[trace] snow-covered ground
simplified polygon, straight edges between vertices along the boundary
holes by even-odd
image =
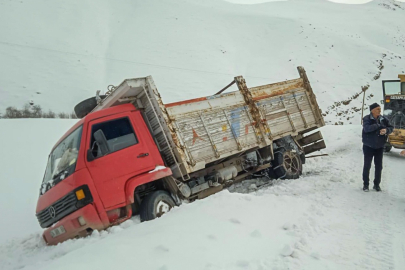
[[[0,0],[0,114],[8,106],[20,107],[30,99],[47,110],[70,112],[76,103],[110,84],[118,85],[125,78],[152,75],[165,103],[213,94],[231,81],[234,76],[243,75],[249,87],[298,77],[296,66],[304,66],[328,123],[360,124],[361,87],[369,85],[366,96],[366,105],[382,100],[381,79],[396,79],[398,73],[405,73],[405,34],[404,29],[405,1],[381,0],[203,0],[126,0],[12,1]],[[301,179],[286,181],[248,180],[203,200],[180,206],[158,220],[142,223],[135,217],[124,223],[93,235],[85,239],[71,240],[54,247],[45,246],[35,214],[36,204],[48,154],[53,145],[76,120],[8,120],[0,119],[0,269],[200,269],[405,269],[405,159],[395,149],[384,157],[382,193],[362,192],[362,172],[361,127],[357,125],[327,126],[322,129],[329,156],[308,159]]]
[[[51,149],[57,141],[77,120],[67,120],[63,121],[54,119],[26,119],[12,120],[0,119],[0,147],[1,151],[0,158],[0,212],[3,216],[0,222],[0,244],[13,237],[29,234],[37,231],[41,229],[35,217],[36,203],[39,196],[40,184],[42,181],[46,166],[47,158]]]
[[[403,29],[405,13],[405,3],[389,0],[364,1],[360,0],[307,0],[275,1],[253,0],[151,0],[145,1],[81,0],[59,1],[38,0],[34,1],[0,1],[0,109],[1,113],[9,105],[20,107],[30,100],[48,110],[71,112],[74,105],[84,99],[94,95],[97,89],[105,91],[108,84],[118,85],[123,79],[152,75],[165,103],[214,94],[237,76],[243,74],[249,87],[298,77],[296,66],[305,66],[328,122],[360,123],[358,110],[361,106],[361,86],[370,85],[366,99],[366,105],[382,100],[381,79],[396,79],[398,73],[405,73],[403,62],[405,55],[405,35]]]
[[[400,156],[397,150],[385,155],[382,186],[383,192],[363,193],[361,175],[362,165],[361,126],[328,126],[321,128],[327,144],[326,152],[330,156],[308,159],[304,167],[304,174],[300,179],[282,181],[248,180],[210,197],[190,204],[184,204],[157,220],[141,223],[137,217],[105,231],[96,232],[88,238],[68,241],[56,246],[46,246],[41,237],[41,232],[35,217],[35,205],[48,151],[57,138],[73,123],[65,120],[2,120],[0,124],[1,133],[0,147],[6,150],[1,156],[0,169],[2,173],[0,210],[3,216],[0,229],[0,269],[170,269],[405,269],[404,227],[405,223],[405,179],[404,172],[405,158]]]

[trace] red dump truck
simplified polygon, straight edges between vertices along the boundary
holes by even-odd
[[[191,201],[204,198],[254,174],[261,174],[275,178],[299,178],[307,154],[326,148],[321,133],[314,130],[324,125],[324,121],[304,69],[298,66],[300,78],[252,88],[248,88],[244,79],[240,76],[235,78],[229,86],[236,83],[238,90],[169,104],[164,104],[151,76],[124,80],[120,85],[109,90],[105,96],[98,96],[76,105],[76,114],[82,117],[56,144],[50,153],[37,204],[36,215],[40,225],[44,230],[43,237],[47,244],[56,244],[69,239],[89,235],[94,230],[101,230],[122,222],[134,215],[140,215],[141,222],[159,217],[184,200]]]

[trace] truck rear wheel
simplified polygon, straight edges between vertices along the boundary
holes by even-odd
[[[296,153],[291,151],[287,151],[283,149],[278,150],[280,151],[275,152],[274,156],[273,165],[273,170],[277,178],[286,179],[297,179],[302,173],[302,162],[300,156]]]
[[[145,221],[152,220],[159,217],[168,212],[176,205],[169,193],[163,190],[158,190],[146,196],[142,201],[140,207],[140,217],[141,221]]]
[[[271,178],[272,179],[276,179],[278,178],[274,171],[273,167],[270,167],[264,170],[267,172],[267,176]]]

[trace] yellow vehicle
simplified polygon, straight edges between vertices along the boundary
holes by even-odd
[[[388,136],[388,140],[385,146],[384,152],[389,152],[392,148],[405,149],[405,74],[398,75],[399,80],[386,80],[382,82],[383,88],[384,99],[382,102],[384,105],[384,116],[389,119],[390,123],[394,126],[394,131]]]

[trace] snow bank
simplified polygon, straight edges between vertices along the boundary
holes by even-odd
[[[336,3],[345,4],[363,4],[368,3],[374,1],[372,0],[328,0],[328,1]]]
[[[375,0],[328,0],[328,1],[336,3],[347,4],[365,4],[373,1]],[[396,0],[394,1],[401,2],[405,2],[405,0]]]
[[[109,269],[113,268],[128,269],[227,269],[363,269],[365,261],[377,269],[403,269],[405,265],[401,251],[403,232],[405,202],[403,196],[405,189],[401,168],[405,161],[396,150],[386,155],[382,186],[383,193],[365,193],[361,191],[362,150],[361,149],[361,126],[325,126],[322,130],[327,146],[322,152],[330,156],[308,159],[304,167],[304,173],[301,179],[269,181],[265,179],[248,180],[203,200],[189,204],[185,203],[157,220],[140,223],[138,216],[105,231],[96,232],[84,239],[70,240],[56,246],[48,247],[43,243],[35,217],[35,202],[47,155],[54,142],[75,121],[53,120],[0,121],[0,130],[8,130],[7,135],[2,133],[0,143],[5,152],[1,157],[0,170],[5,173],[1,180],[1,212],[13,218],[1,223],[1,234],[0,253],[1,269]],[[386,250],[381,259],[375,256],[375,250]],[[16,153],[14,146],[17,142],[19,146]]]
[[[224,1],[235,4],[243,4],[245,5],[260,4],[272,2],[278,2],[289,1],[287,0],[222,0]]]
[[[24,237],[29,234],[41,231],[35,215],[36,203],[39,195],[39,191],[45,170],[48,156],[52,148],[57,141],[77,120],[36,119],[6,120],[0,119],[0,147],[1,151],[0,158],[0,212],[3,217],[0,226],[0,244],[14,237]]]

